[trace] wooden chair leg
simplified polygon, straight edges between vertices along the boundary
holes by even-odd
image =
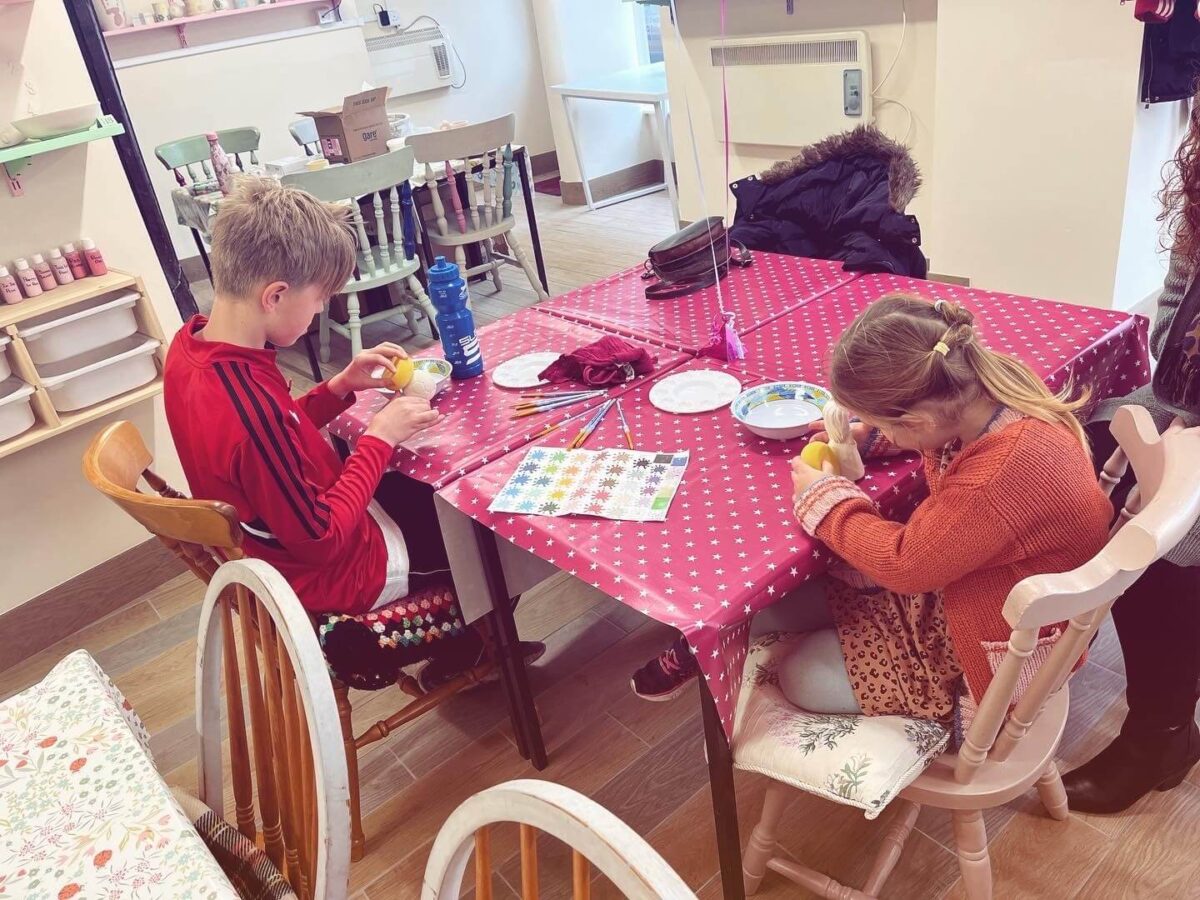
[[[503,289],[502,279],[500,271],[504,262],[497,258],[493,240],[489,239],[485,243],[487,250],[488,261],[492,264],[491,276],[493,281],[496,292],[500,293]]]
[[[873,897],[879,895],[887,879],[899,860],[906,842],[917,820],[921,806],[910,801],[901,799],[897,801],[895,811],[890,822],[875,862],[864,884],[863,893]]]
[[[524,252],[519,243],[515,240],[511,232],[506,235],[509,248],[525,273],[540,301],[548,300],[549,296],[541,284],[536,270]]]
[[[406,284],[415,301],[417,306],[422,310],[430,322],[432,329],[436,316],[436,310],[424,289],[419,279],[414,275],[408,277]]]
[[[986,830],[981,810],[952,810],[957,855],[964,888],[968,900],[989,900],[992,896],[992,876],[988,851]]]
[[[319,357],[321,362],[328,362],[330,358],[330,334],[329,313],[327,308],[321,311],[319,318]]]
[[[765,794],[761,816],[750,837],[743,855],[743,879],[746,895],[750,896],[756,893],[765,874],[768,862],[772,857],[777,846],[776,829],[779,821],[787,806],[789,787],[777,782],[771,782]]]
[[[1067,795],[1056,763],[1052,761],[1037,782],[1038,793],[1042,803],[1051,817],[1060,821],[1066,820],[1069,816],[1069,808]]]
[[[360,310],[359,298],[357,293],[351,293],[347,295],[348,328],[351,346],[351,358],[356,357],[362,350]]]
[[[351,861],[358,861],[363,857],[365,850],[365,838],[362,827],[358,759],[358,754],[353,732],[351,704],[349,698],[349,688],[339,681],[333,680],[333,687],[346,754],[350,801],[351,837]]]

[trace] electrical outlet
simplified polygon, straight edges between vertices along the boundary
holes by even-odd
[[[848,69],[843,72],[844,90],[844,113],[848,116],[863,116],[863,74],[861,69]]]

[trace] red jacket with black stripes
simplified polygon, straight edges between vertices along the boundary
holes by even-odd
[[[165,407],[169,427],[193,497],[224,501],[235,507],[244,530],[246,554],[270,562],[287,578],[305,607],[312,612],[360,613],[369,610],[381,592],[386,576],[386,550],[382,533],[367,509],[393,449],[377,437],[364,436],[344,464],[319,430],[353,402],[353,395],[339,399],[322,383],[303,396],[293,399],[272,350],[247,348],[196,337],[208,320],[199,315],[186,322],[171,344],[165,367]]]

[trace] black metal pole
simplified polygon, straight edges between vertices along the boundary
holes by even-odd
[[[115,117],[124,127],[125,133],[112,139],[140,213],[181,316],[185,320],[199,311],[174,249],[171,237],[159,206],[113,66],[91,0],[64,0],[64,5],[92,84],[104,113]]]

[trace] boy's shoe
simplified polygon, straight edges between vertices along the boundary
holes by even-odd
[[[631,680],[631,686],[634,693],[643,699],[654,702],[670,701],[683,692],[692,678],[700,672],[686,639],[679,637],[668,650],[648,662],[634,673]]]
[[[486,651],[481,642],[478,649],[465,658],[462,654],[442,654],[430,660],[417,674],[417,681],[422,690],[427,693],[443,685],[484,660]],[[521,641],[521,647],[526,665],[532,664],[541,658],[546,651],[545,643]],[[499,667],[494,667],[491,672],[482,679],[481,683],[491,683],[499,679]]]

